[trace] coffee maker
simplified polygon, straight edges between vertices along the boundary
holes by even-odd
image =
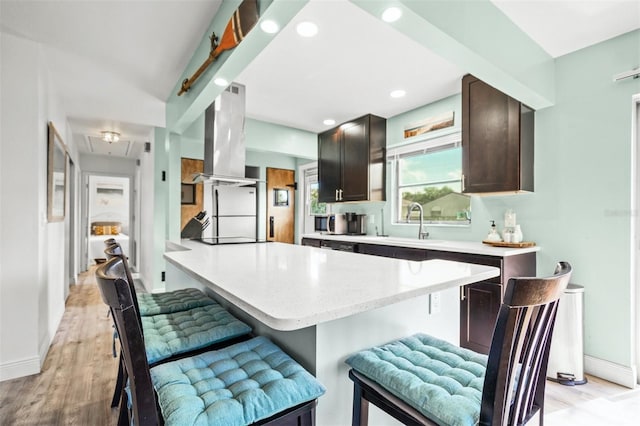
[[[345,213],[345,216],[347,224],[347,234],[354,235],[366,235],[366,214],[357,214],[352,212],[348,213]]]

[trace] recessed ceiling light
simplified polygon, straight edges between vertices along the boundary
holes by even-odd
[[[272,34],[276,33],[280,30],[278,23],[272,20],[268,19],[261,22],[260,27],[265,33]]]
[[[214,80],[214,84],[221,87],[227,87],[229,84],[227,80],[223,78],[219,77]]]
[[[318,32],[318,28],[316,24],[312,22],[306,21],[299,23],[296,28],[297,31],[300,36],[305,37],[311,37],[315,36]]]
[[[406,95],[406,91],[404,90],[398,89],[400,90],[395,90],[390,93],[390,96],[393,98],[400,98],[405,96]]]
[[[325,119],[323,122],[324,125],[333,125],[335,124],[335,120],[333,119]]]
[[[382,17],[383,21],[391,23],[397,21],[402,15],[402,11],[400,8],[396,7],[390,7],[386,9],[385,9],[382,15]]]

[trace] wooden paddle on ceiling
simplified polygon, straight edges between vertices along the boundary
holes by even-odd
[[[191,86],[195,81],[222,52],[236,47],[256,24],[259,18],[258,7],[257,0],[243,0],[239,7],[233,14],[226,27],[221,40],[218,45],[218,37],[213,33],[211,37],[211,50],[209,55],[205,61],[191,77],[183,81],[180,90],[177,95],[179,96],[189,90]]]

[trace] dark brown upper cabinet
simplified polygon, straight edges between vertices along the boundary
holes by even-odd
[[[465,75],[462,80],[462,160],[463,168],[462,185],[464,193],[478,194],[485,193],[530,192],[534,191],[534,111],[516,100],[471,75]]]
[[[330,203],[352,201],[385,201],[386,191],[386,119],[369,114],[342,124],[318,135],[318,163],[319,201]]]

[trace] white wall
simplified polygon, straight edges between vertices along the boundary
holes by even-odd
[[[166,201],[166,182],[161,181],[162,170],[166,170],[165,130],[160,128],[155,128],[150,135],[151,151],[143,153],[140,158],[140,173],[141,207],[139,224],[141,232],[141,238],[139,242],[140,256],[140,279],[148,291],[163,290],[163,285],[161,279],[164,263],[163,255],[166,238],[165,234],[167,210]]]
[[[0,150],[0,192],[2,196],[2,211],[0,221],[0,339],[0,380],[38,373],[63,312],[66,283],[65,230],[65,222],[46,223],[46,208],[47,121],[53,121],[62,137],[66,142],[66,118],[49,82],[41,47],[36,43],[3,33],[0,42],[1,61],[0,104],[1,139]]]

